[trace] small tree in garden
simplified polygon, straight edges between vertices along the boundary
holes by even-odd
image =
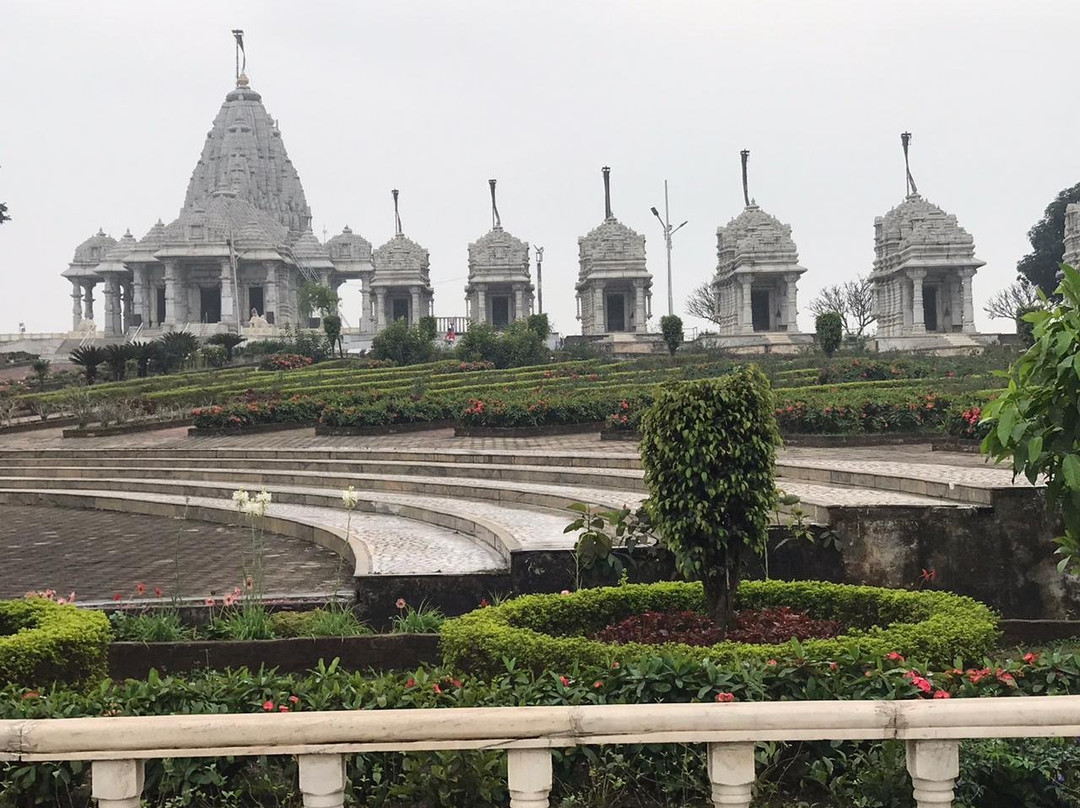
[[[666,315],[660,318],[661,333],[671,355],[674,355],[683,342],[684,337],[682,319],[676,315]]]
[[[991,422],[992,429],[983,441],[982,450],[998,460],[1011,457],[1015,473],[1024,475],[1033,483],[1045,474],[1049,504],[1062,509],[1066,535],[1057,539],[1060,569],[1080,567],[1080,411],[1077,406],[1080,395],[1080,272],[1063,265],[1063,279],[1054,294],[1060,297],[1060,303],[1047,301],[1046,308],[1027,313],[1024,319],[1033,326],[1034,343],[1011,368],[1009,388],[983,409],[983,420]]]
[[[656,531],[675,556],[680,574],[689,579],[702,580],[708,611],[725,633],[734,625],[734,600],[746,555],[764,549],[775,498],[774,472],[775,446],[779,439],[768,381],[756,366],[740,367],[723,378],[686,382],[666,390],[642,417],[641,459],[650,496],[646,508]]]
[[[92,385],[96,379],[98,367],[107,360],[107,353],[100,347],[90,345],[88,346],[81,346],[72,351],[70,355],[70,362],[83,368],[87,385]]]
[[[543,313],[528,315],[526,321],[528,329],[538,335],[542,340],[546,341],[551,332],[551,328],[548,315]]]
[[[207,339],[208,344],[221,346],[225,351],[226,361],[232,362],[234,349],[246,340],[246,338],[238,334],[230,332],[220,332],[212,335]]]
[[[843,320],[840,314],[836,312],[828,311],[817,315],[815,323],[817,344],[830,358],[842,344],[843,336]]]

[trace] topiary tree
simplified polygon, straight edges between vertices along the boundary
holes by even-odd
[[[542,340],[546,341],[551,332],[550,322],[547,314],[541,313],[529,315],[526,320],[527,328],[539,336]]]
[[[674,355],[683,342],[684,337],[683,326],[681,318],[676,315],[666,315],[660,318],[661,333],[671,355]]]
[[[641,460],[650,497],[645,507],[664,544],[674,553],[680,573],[686,578],[702,580],[709,613],[726,633],[734,624],[734,599],[741,578],[743,561],[748,553],[764,551],[775,496],[774,473],[775,445],[780,441],[768,381],[755,366],[740,367],[722,378],[686,382],[664,391],[642,418]]]
[[[1025,315],[1025,320],[1033,326],[1034,343],[1011,368],[1009,388],[983,409],[983,420],[991,422],[991,430],[982,442],[982,450],[997,460],[1011,458],[1015,473],[1024,475],[1033,483],[1046,475],[1048,505],[1061,508],[1066,534],[1057,539],[1060,569],[1080,566],[1080,411],[1077,406],[1080,392],[1080,272],[1063,265],[1064,276],[1054,293],[1061,302]]]
[[[79,347],[72,351],[69,357],[72,363],[83,368],[85,378],[87,385],[92,385],[96,379],[98,366],[106,361],[107,355],[103,349],[96,346],[89,345]]]
[[[843,336],[843,319],[839,313],[831,311],[827,311],[818,315],[815,320],[816,340],[820,348],[827,354],[830,358],[842,344]]]

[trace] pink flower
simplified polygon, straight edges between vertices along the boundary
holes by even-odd
[[[716,695],[715,700],[721,703],[727,703],[734,702],[736,699],[735,695],[729,692],[721,692]]]
[[[489,604],[486,598],[482,599],[481,598],[480,604],[479,604],[481,608],[485,608],[489,606]]]
[[[433,691],[437,694],[442,694],[442,690],[438,683],[434,683],[436,684],[433,684]]]
[[[113,596],[113,601],[121,601],[122,599],[122,594],[120,593],[115,593]]]
[[[936,699],[946,699],[951,698],[951,694],[945,690],[939,690],[934,693],[933,698]]]
[[[211,606],[211,607],[215,605],[215,600],[211,597],[207,597],[204,602],[206,606]]]
[[[593,685],[594,689],[601,689],[603,686],[603,682],[600,680],[596,680]]]
[[[293,704],[298,704],[300,700],[298,696],[294,695],[291,695],[288,697],[288,701]]]
[[[140,596],[145,594],[147,590],[146,584],[139,581],[136,585],[136,593]]]
[[[404,610],[407,605],[405,599],[400,597],[396,600],[395,605],[398,610]]]
[[[571,592],[567,589],[565,589],[560,592],[561,595],[569,595],[570,593]]]
[[[896,662],[904,662],[905,658],[900,654],[896,652],[891,652],[885,655],[885,659]]]
[[[559,675],[559,680],[564,687],[568,687],[570,684],[570,679],[563,675]]]
[[[28,691],[22,696],[23,700],[27,700],[40,698],[40,692],[32,690]]]
[[[416,683],[415,679],[410,677],[406,682],[405,685],[408,689],[409,688],[415,687]]]
[[[1029,652],[1023,656],[1023,660],[1025,664],[1032,665],[1039,659],[1040,655],[1039,653]]]
[[[289,707],[286,705],[280,705],[278,708],[279,712],[284,713],[286,713],[290,711]]]
[[[155,597],[160,598],[162,597],[163,593],[161,587],[155,587],[154,590]]]
[[[273,700],[268,700],[263,703],[262,708],[263,710],[268,712],[273,711],[275,706]]]
[[[778,664],[776,660],[774,659],[769,659],[766,664],[770,667],[774,667]]]

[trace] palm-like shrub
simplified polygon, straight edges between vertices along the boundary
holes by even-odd
[[[246,340],[244,336],[230,332],[220,332],[212,335],[207,341],[210,345],[216,345],[224,348],[226,361],[231,362],[233,358],[233,350]]]
[[[107,353],[101,348],[96,346],[88,345],[79,347],[72,351],[69,357],[72,363],[82,368],[88,385],[92,385],[96,379],[98,366],[107,360]]]
[[[185,331],[174,331],[163,334],[158,341],[161,346],[161,357],[164,373],[183,364],[196,354],[199,347],[198,339],[193,335]]]
[[[105,347],[106,361],[110,368],[114,382],[124,380],[126,365],[129,359],[133,358],[133,352],[129,345],[125,344],[113,344]]]
[[[150,362],[158,357],[159,343],[143,341],[136,341],[129,344],[131,350],[132,358],[136,361],[137,375],[140,378],[144,378],[148,375],[149,371]]]

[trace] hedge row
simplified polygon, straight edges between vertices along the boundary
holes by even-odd
[[[42,597],[30,597],[22,600],[0,601],[0,682],[17,683],[27,686],[45,686],[56,683],[75,685],[94,684],[107,675],[107,648],[111,635],[108,621],[104,614],[57,603]]]
[[[980,658],[993,648],[997,635],[997,618],[988,607],[970,598],[939,591],[909,591],[816,582],[749,581],[742,584],[737,593],[738,608],[789,607],[818,619],[837,620],[848,628],[843,636],[778,646],[723,643],[707,648],[684,645],[608,644],[589,638],[592,634],[631,615],[652,611],[703,611],[704,597],[700,583],[645,584],[586,590],[564,595],[528,595],[445,622],[441,631],[443,654],[447,663],[475,673],[488,674],[498,671],[510,659],[531,670],[570,668],[573,664],[607,666],[646,659],[661,653],[690,661],[706,659],[726,667],[792,656],[816,663],[855,658],[876,658],[891,653],[917,658],[936,666]]]

